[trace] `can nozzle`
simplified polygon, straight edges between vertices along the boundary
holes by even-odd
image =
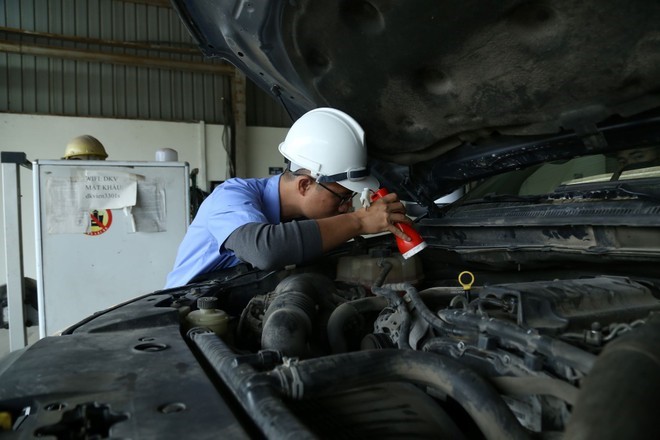
[[[405,223],[400,223],[396,222],[395,226],[411,238],[411,241],[406,241],[398,237],[396,239],[397,246],[404,259],[408,259],[422,250],[427,247],[427,243],[423,239],[419,233],[411,226]],[[388,190],[385,188],[381,188],[371,195],[371,201],[375,201],[388,194]]]

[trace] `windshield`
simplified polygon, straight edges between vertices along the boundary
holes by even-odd
[[[643,147],[620,151],[616,153],[585,156],[572,159],[545,163],[491,177],[476,184],[468,192],[466,199],[474,200],[490,196],[508,195],[513,196],[538,196],[554,192],[558,187],[590,183],[630,180],[654,177],[660,177],[660,147]]]

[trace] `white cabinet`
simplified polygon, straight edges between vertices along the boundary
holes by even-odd
[[[52,335],[96,312],[162,288],[173,265],[177,250],[189,224],[189,167],[187,163],[169,162],[60,161],[36,161],[33,165],[35,214],[36,252],[40,337]]]

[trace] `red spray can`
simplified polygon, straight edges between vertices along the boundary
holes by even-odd
[[[411,226],[405,223],[395,223],[395,226],[411,238],[411,241],[408,242],[398,237],[396,239],[397,246],[404,259],[408,259],[422,250],[426,248],[427,244],[416,230]],[[375,201],[388,194],[388,190],[385,188],[381,188],[371,195],[371,202]]]

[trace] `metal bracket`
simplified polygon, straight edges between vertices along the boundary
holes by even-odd
[[[562,125],[566,128],[574,130],[577,135],[581,138],[584,145],[590,150],[597,150],[606,148],[608,143],[602,132],[597,129],[596,121],[602,121],[609,113],[600,106],[590,106],[578,110],[567,112],[562,115]]]

